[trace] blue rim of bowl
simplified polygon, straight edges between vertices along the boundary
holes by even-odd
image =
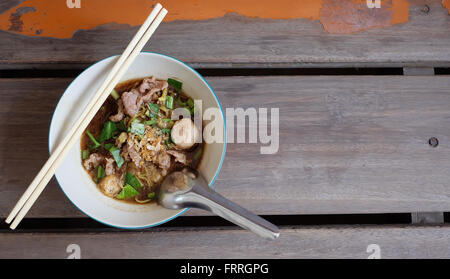
[[[224,122],[224,146],[220,163],[218,168],[209,186],[212,187],[222,167],[223,162],[225,157],[227,146],[227,134],[226,121],[223,109],[218,97],[215,92],[205,78],[201,75],[194,69],[186,63],[178,59],[168,55],[155,52],[143,51],[140,53],[145,53],[158,55],[167,57],[181,63],[191,70],[199,77],[203,80],[213,94],[218,104],[221,111]],[[111,224],[104,222],[93,217],[88,214],[79,208],[69,197],[65,192],[55,174],[55,178],[60,188],[63,192],[69,201],[80,211],[85,215],[94,220],[98,222],[108,226],[122,229],[135,230],[144,229],[161,225],[170,221],[187,212],[191,208],[187,208],[175,215],[167,219],[157,223],[145,226],[137,227],[124,227]],[[64,92],[61,96],[56,106],[50,122],[50,128],[57,108],[61,100],[66,93],[68,88],[86,71],[97,64],[105,60],[119,56],[117,55],[113,55],[98,61],[91,65],[82,72],[69,84]],[[50,152],[50,129],[49,130],[49,154]]]

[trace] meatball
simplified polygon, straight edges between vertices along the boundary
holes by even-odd
[[[122,189],[122,182],[119,177],[115,174],[111,174],[103,178],[98,185],[99,185],[101,191],[106,195],[111,197],[115,197]]]
[[[200,142],[201,139],[199,130],[192,120],[189,118],[183,118],[183,119],[176,121],[171,131],[171,138],[177,147],[181,149],[188,149],[192,147],[196,143]]]

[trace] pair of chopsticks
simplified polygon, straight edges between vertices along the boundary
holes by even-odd
[[[80,137],[104,102],[121,78],[126,72],[132,63],[148,41],[167,14],[167,10],[163,8],[161,4],[158,3],[143,24],[116,63],[110,72],[73,126],[69,132],[60,143],[16,204],[7,218],[6,223],[12,223],[10,228],[15,229],[35,202],[42,192],[71,148]]]

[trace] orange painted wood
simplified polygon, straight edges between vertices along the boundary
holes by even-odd
[[[279,19],[253,18],[235,14],[230,14],[218,18],[194,21],[188,20],[167,22],[160,27],[146,50],[164,53],[185,61],[196,67],[206,68],[271,67],[366,67],[388,66],[399,67],[407,66],[446,67],[450,66],[450,37],[447,32],[450,28],[450,17],[440,0],[414,1],[409,7],[409,22],[348,34],[331,34],[324,29],[324,22],[302,18],[296,19]],[[81,68],[111,55],[121,53],[138,28],[115,24],[106,24],[93,29],[76,31],[71,38],[32,37],[0,30],[0,69],[35,68]]]

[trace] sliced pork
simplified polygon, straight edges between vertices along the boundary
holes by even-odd
[[[188,159],[185,153],[179,151],[173,150],[167,150],[167,153],[173,156],[177,162],[179,162],[185,165],[188,165],[189,163]]]
[[[122,100],[124,109],[126,114],[132,117],[137,114],[139,110],[142,103],[139,92],[138,91],[133,89],[132,91],[126,92],[123,93],[121,98]]]
[[[171,166],[171,158],[167,153],[163,152],[160,152],[156,155],[155,160],[156,158],[155,162],[160,168],[165,169],[169,169]]]
[[[88,158],[83,161],[83,165],[85,169],[89,171],[90,170],[97,168],[98,166],[104,162],[105,158],[104,156],[98,153],[92,153]]]
[[[161,91],[167,88],[169,86],[168,85],[167,81],[161,80],[156,80],[153,76],[151,77],[143,80],[139,88],[139,92],[142,94],[148,93],[146,95]]]
[[[131,142],[132,141],[127,141],[127,143],[126,150],[129,156],[136,166],[139,167],[141,162],[142,158],[136,150],[134,146]]]

